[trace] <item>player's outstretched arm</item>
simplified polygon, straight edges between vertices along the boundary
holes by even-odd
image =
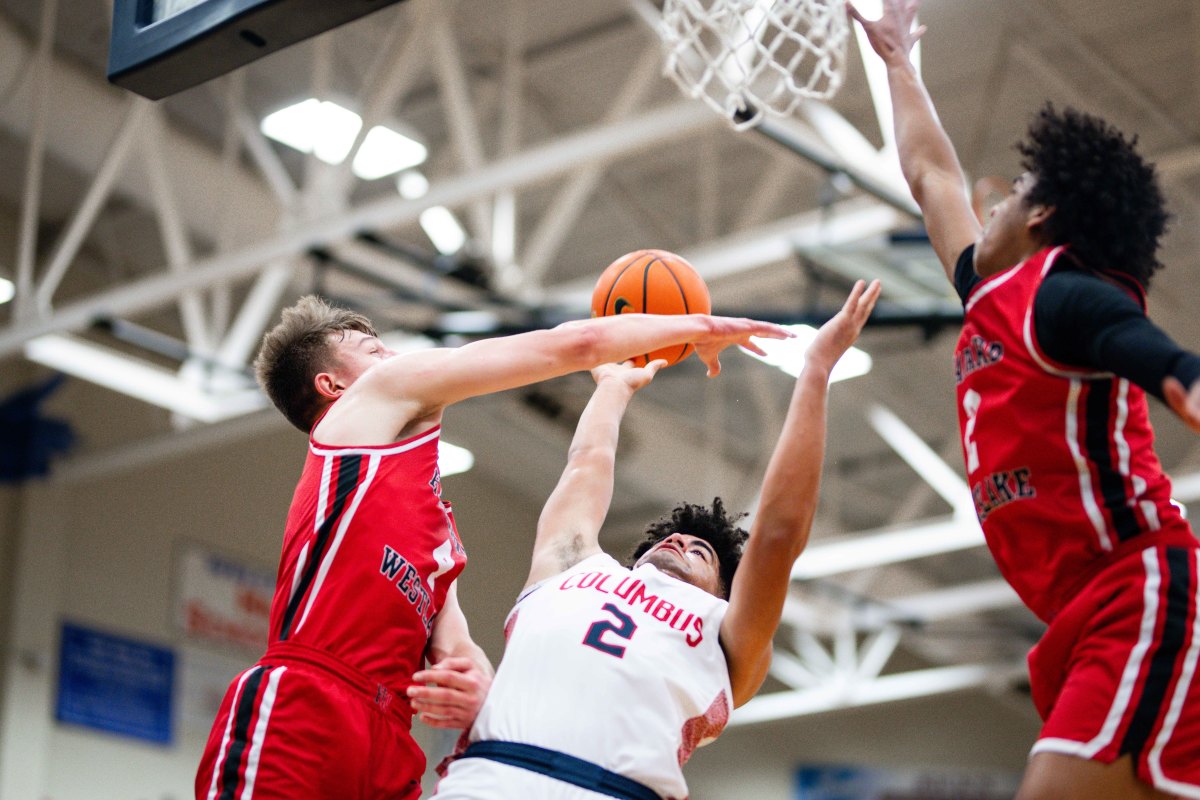
[[[457,583],[452,583],[444,605],[434,620],[428,651],[429,668],[414,673],[414,685],[408,688],[408,697],[420,719],[430,726],[439,728],[464,729],[471,725],[483,703],[495,673],[485,653],[470,638],[467,621],[457,601]]]
[[[874,21],[866,20],[851,3],[848,11],[862,26],[873,48],[886,64],[894,113],[895,134],[902,170],[914,197],[922,210],[931,243],[951,280],[956,262],[964,249],[975,240],[980,229],[968,196],[965,177],[952,144],[941,124],[931,99],[910,58],[912,48],[925,31],[924,26],[913,28],[919,0],[884,0],[883,17]]]
[[[626,314],[567,323],[553,329],[482,340],[457,348],[413,352],[388,359],[363,375],[364,387],[378,403],[399,403],[403,408],[390,411],[405,423],[435,414],[446,406],[464,399],[523,386],[609,363],[615,363],[671,345],[693,343],[712,376],[720,372],[718,353],[733,344],[755,348],[749,337],[786,338],[792,334],[776,324],[746,319],[701,315],[666,315]]]
[[[556,487],[544,507],[539,520],[527,586],[559,573],[582,560],[599,552],[598,537],[611,501],[620,423],[635,392],[649,383],[666,361],[657,360],[640,369],[628,363],[602,365],[592,370],[596,388],[578,423],[568,454],[567,464]]]
[[[761,490],[759,505],[731,591],[730,604],[721,626],[720,638],[729,668],[735,707],[751,699],[765,678],[770,661],[773,637],[780,619],[794,563],[807,544],[817,502],[825,445],[826,397],[830,373],[840,357],[856,341],[880,294],[878,280],[867,286],[859,280],[839,313],[823,326],[806,353],[805,365],[797,380],[784,424],[768,465]]]

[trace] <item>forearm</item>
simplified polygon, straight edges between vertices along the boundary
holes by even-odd
[[[919,204],[922,203],[926,179],[932,175],[955,175],[965,184],[961,167],[952,144],[942,125],[926,88],[915,68],[907,57],[893,57],[888,64],[888,76],[892,102],[896,143],[903,174]]]
[[[786,419],[765,474],[755,528],[755,535],[764,537],[764,543],[790,564],[803,550],[807,543],[818,497],[825,449],[827,396],[830,366],[808,363],[797,379]]]
[[[665,347],[693,342],[709,334],[713,330],[712,318],[702,314],[675,315],[643,314],[621,314],[614,316],[595,318],[569,325],[583,334],[587,346],[582,348],[564,347],[571,355],[580,358],[574,369],[590,369],[601,364],[616,363]]]
[[[585,453],[604,452],[615,455],[618,443],[620,425],[634,392],[630,387],[616,380],[605,380],[598,385],[581,416],[568,451],[568,464]]]

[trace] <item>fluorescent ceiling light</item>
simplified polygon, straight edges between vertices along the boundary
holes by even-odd
[[[466,243],[466,233],[454,215],[445,206],[435,206],[422,211],[419,218],[420,225],[440,253],[451,254],[458,252]]]
[[[743,348],[744,352],[765,363],[778,368],[792,376],[798,376],[803,369],[806,350],[816,335],[817,329],[807,325],[783,326],[795,334],[795,338],[783,340],[754,338],[754,342],[767,353],[764,357]],[[872,366],[872,359],[866,352],[852,346],[839,360],[831,373],[830,382],[834,382],[860,376],[869,372]]]
[[[333,102],[309,99],[272,113],[263,119],[260,128],[264,135],[301,152],[311,153],[324,162],[336,165],[345,160],[363,124],[360,115]],[[428,155],[424,145],[385,126],[374,126],[367,134],[354,158],[352,169],[357,176],[365,180],[372,180],[422,163]]]
[[[442,440],[439,444],[438,469],[442,477],[466,472],[472,468],[475,460],[472,452],[462,447],[454,445]]]
[[[158,366],[73,336],[52,334],[33,339],[25,344],[25,355],[29,360],[202,422],[214,422],[263,408],[267,405],[266,398],[256,389],[245,389],[227,394],[215,395],[204,391],[170,371]]]
[[[0,304],[4,304],[12,300],[15,295],[15,286],[12,281],[0,277]]]
[[[417,199],[424,196],[428,192],[430,184],[426,176],[418,170],[410,169],[401,173],[397,179],[397,189],[400,195],[407,199]]]
[[[387,127],[375,126],[368,133],[355,156],[352,166],[354,173],[363,180],[374,180],[423,163],[427,156],[427,150],[424,145]]]

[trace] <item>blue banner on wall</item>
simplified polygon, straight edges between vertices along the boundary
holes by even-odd
[[[1010,800],[1021,782],[1019,773],[986,770],[904,769],[875,768],[858,765],[811,765],[798,768],[796,772],[796,800]]]
[[[58,720],[159,743],[170,744],[172,737],[172,705],[175,657],[171,650],[65,623],[62,630],[59,682],[56,715]]]

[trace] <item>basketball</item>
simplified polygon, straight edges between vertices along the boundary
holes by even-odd
[[[711,301],[707,286],[694,268],[682,257],[662,250],[646,249],[626,254],[609,265],[599,277],[592,296],[592,317],[631,313],[668,314],[711,313]],[[638,367],[657,359],[665,359],[670,366],[686,358],[694,350],[690,343],[657,350],[632,359]]]

